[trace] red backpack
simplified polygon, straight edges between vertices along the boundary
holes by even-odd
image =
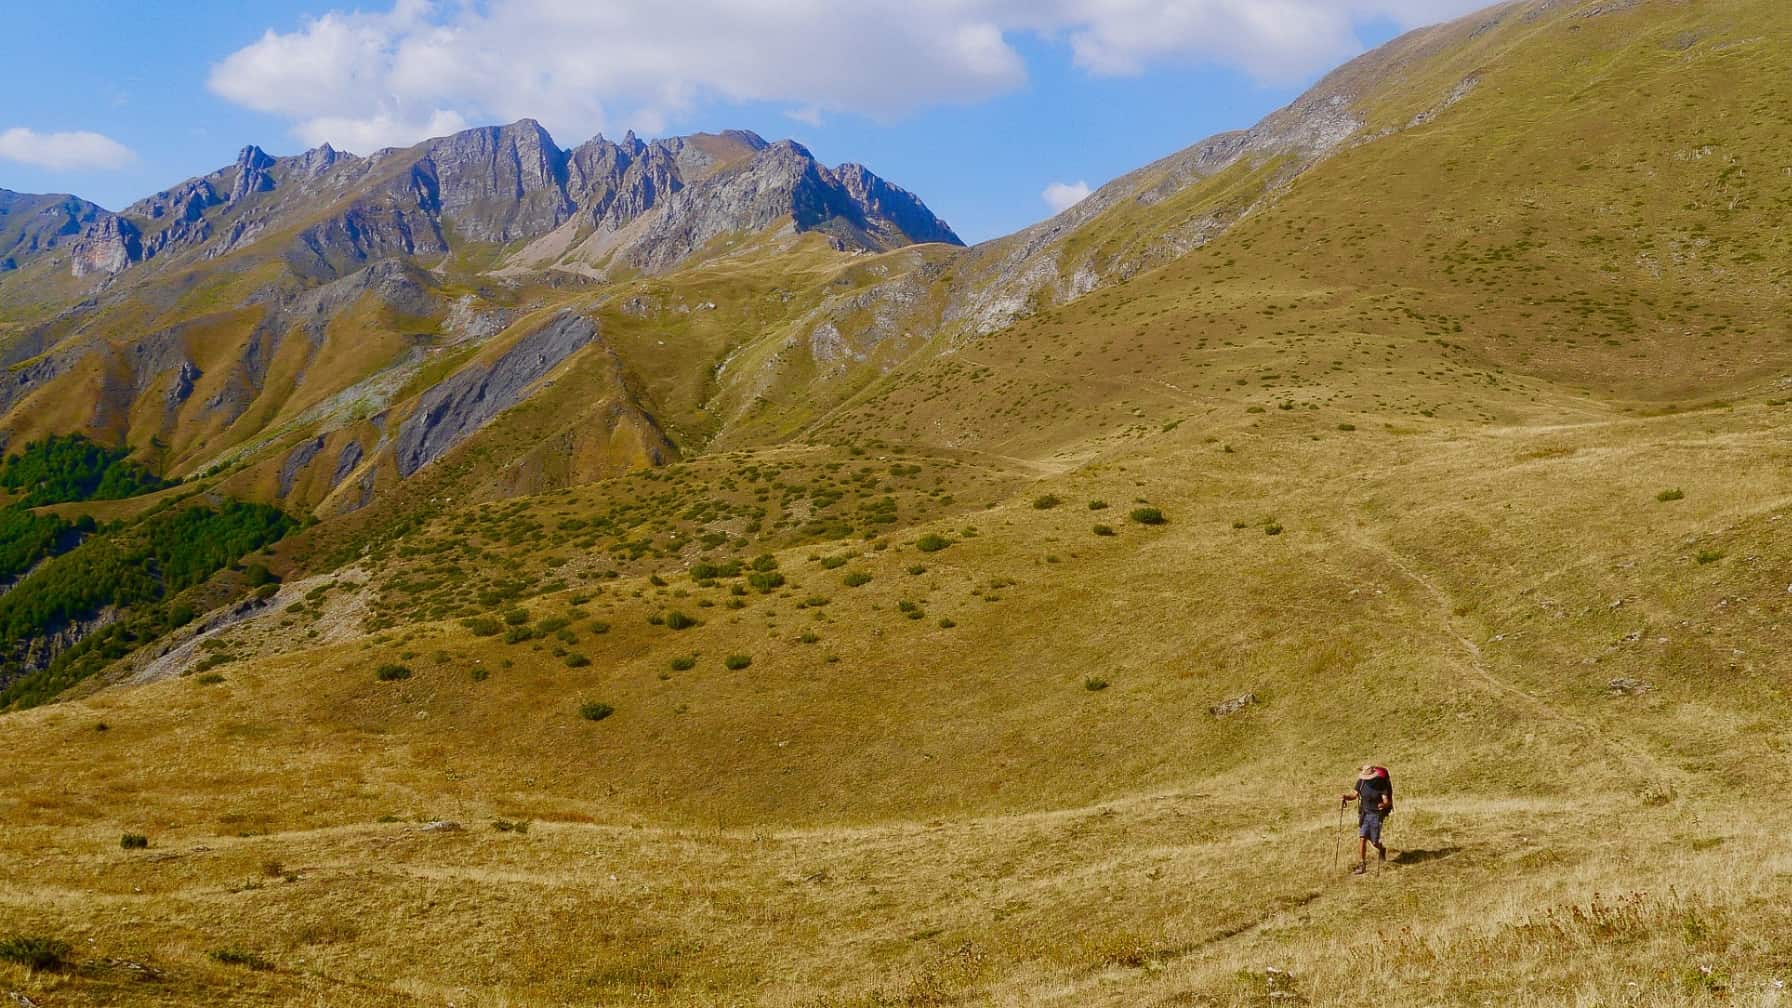
[[[1394,809],[1394,791],[1389,770],[1385,767],[1374,766],[1370,769],[1380,782],[1387,797],[1387,808],[1381,813],[1384,817],[1391,814]]]

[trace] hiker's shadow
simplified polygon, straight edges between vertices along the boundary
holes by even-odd
[[[1414,849],[1400,850],[1389,859],[1392,864],[1404,866],[1419,864],[1449,857],[1460,852],[1462,848],[1454,846],[1432,849]]]

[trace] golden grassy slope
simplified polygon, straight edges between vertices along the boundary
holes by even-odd
[[[942,528],[979,534],[927,555],[906,536],[831,570],[800,547],[779,557],[790,586],[730,611],[727,588],[608,580],[570,627],[590,667],[569,668],[549,641],[508,645],[447,623],[221,667],[222,684],[180,678],[7,718],[7,873],[32,882],[0,906],[1,929],[73,935],[86,963],[122,957],[166,972],[156,984],[125,984],[116,966],[10,982],[75,1003],[119,999],[518,1004],[637,1000],[681,1004],[1260,1003],[1273,963],[1309,1003],[1696,1003],[1759,990],[1786,967],[1775,801],[1784,773],[1781,602],[1790,555],[1775,531],[1792,503],[1779,408],[1751,403],[1729,411],[1566,425],[1317,432],[1305,417],[1272,415],[1227,455],[1192,432],[1160,433]],[[1337,877],[1331,797],[1366,754],[1395,765],[1403,797],[1392,835],[1401,859],[1378,881]],[[1089,532],[1137,496],[1166,507],[1169,525]],[[244,975],[205,958],[225,945],[251,948],[278,968]],[[1249,690],[1260,703],[1220,721],[1206,707]],[[647,622],[674,606],[704,621],[684,632]],[[572,590],[527,604],[537,618],[569,611]],[[1630,675],[1654,687],[1638,697],[1613,694],[1606,683]],[[147,854],[114,849],[125,830],[155,837]],[[377,683],[380,661],[407,662],[412,679]],[[426,835],[416,823],[443,816],[467,831]],[[577,716],[587,699],[617,708],[596,724]],[[523,835],[492,830],[496,819],[533,821]]]
[[[1776,203],[1781,179],[1747,166],[1777,144],[1770,71],[1734,87],[1736,62],[1776,69],[1785,19],[1775,6],[1724,2],[1577,6],[1485,36],[1476,88],[1430,120],[1327,161],[1208,249],[980,340],[947,343],[863,386],[844,409],[772,395],[765,433],[813,419],[815,442],[699,457],[672,469],[480,508],[427,480],[391,508],[312,530],[283,561],[304,604],[221,637],[205,671],[0,719],[0,875],[0,934],[61,934],[76,945],[72,972],[0,979],[43,1003],[1053,1005],[1442,1004],[1644,1005],[1775,1004],[1789,972],[1785,619],[1792,560]],[[772,362],[800,328],[774,310],[753,268],[719,261],[647,294],[698,305],[706,284],[736,284],[737,296],[679,322],[678,348]],[[1402,795],[1386,873],[1355,881],[1338,870],[1335,796],[1366,757],[1393,765]],[[717,393],[667,358],[644,378],[698,442],[718,434],[702,414]],[[681,571],[770,551],[786,584],[764,591]],[[1449,94],[1467,70],[1445,62],[1402,77],[1414,96]],[[1694,130],[1745,164],[1741,172],[1671,155]],[[820,490],[853,530],[807,532]],[[227,947],[255,953],[273,968],[244,970],[208,956]],[[657,347],[655,326],[617,321],[618,340]],[[1538,112],[1537,92],[1565,79],[1587,85]],[[1208,708],[1249,692],[1258,702],[1225,719]],[[1651,128],[1623,136],[1601,125],[1630,114]],[[1151,528],[1126,517],[1149,503],[1170,520]],[[119,850],[125,831],[150,835],[148,852]],[[503,643],[513,608],[529,639]],[[1400,125],[1423,101],[1378,111]],[[1483,136],[1500,161],[1468,160]]]

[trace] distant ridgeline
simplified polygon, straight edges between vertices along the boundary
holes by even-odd
[[[213,577],[254,551],[282,539],[296,523],[277,508],[227,499],[169,499],[135,518],[104,524],[84,515],[72,520],[33,509],[47,505],[123,499],[176,486],[126,457],[128,449],[107,449],[77,434],[32,443],[0,464],[0,486],[21,498],[0,511],[0,578],[12,583],[0,597],[0,710],[40,704],[146,643],[191,621],[198,612],[249,586],[249,579],[204,590]]]

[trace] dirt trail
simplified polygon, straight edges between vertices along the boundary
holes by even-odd
[[[1680,768],[1663,763],[1651,752],[1622,737],[1615,736],[1611,728],[1577,718],[1488,670],[1480,645],[1457,629],[1456,600],[1432,577],[1422,571],[1392,547],[1363,533],[1354,527],[1342,533],[1348,542],[1388,563],[1407,580],[1421,589],[1434,604],[1439,631],[1453,643],[1455,653],[1444,652],[1444,660],[1494,691],[1514,701],[1544,719],[1572,728],[1576,733],[1614,754],[1628,772],[1658,787],[1677,792],[1688,779]]]

